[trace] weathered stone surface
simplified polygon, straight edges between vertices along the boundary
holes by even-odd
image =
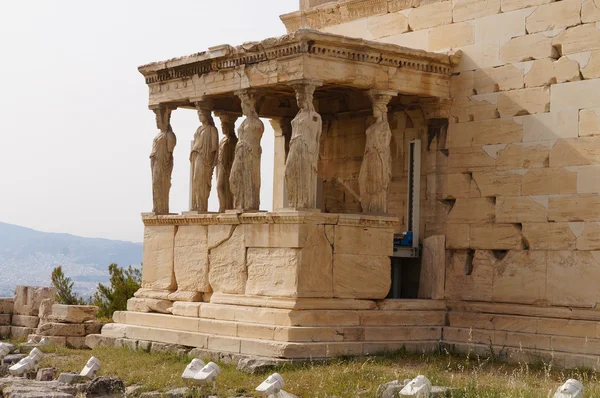
[[[581,307],[595,307],[599,301],[596,288],[600,282],[600,264],[593,252],[561,251],[549,251],[547,254],[548,268],[547,285],[547,297],[550,305],[557,305]],[[572,286],[578,286],[574,290]]]
[[[117,378],[100,377],[96,377],[86,389],[85,391],[86,397],[97,397],[118,396],[122,396],[125,392],[125,388],[124,384],[122,380]]]
[[[581,80],[580,73],[580,67],[578,62],[564,56],[556,61],[549,58],[532,61],[531,67],[525,75],[524,80],[525,86],[529,88],[549,85],[559,83]]]
[[[473,121],[480,121],[499,118],[499,114],[497,108],[497,101],[492,101],[488,98],[485,98],[489,95],[477,95],[469,97],[462,97],[456,98],[452,101],[452,105],[450,113],[456,123],[463,123]]]
[[[97,306],[79,305],[73,305],[53,304],[51,314],[48,319],[56,322],[69,323],[83,323],[83,322],[96,319],[99,310]]]
[[[54,288],[46,287],[17,286],[15,290],[15,297],[14,301],[13,314],[32,316],[38,316],[39,312],[39,308],[43,299],[49,298],[54,299],[55,290]]]
[[[432,174],[427,176],[427,191],[428,197],[433,197],[439,199],[446,199],[465,198],[471,196],[471,175],[464,173],[454,173],[450,174]]]
[[[600,135],[600,108],[593,108],[591,109],[584,109],[579,112],[579,136],[591,136]]]
[[[208,227],[200,225],[190,225],[188,226],[179,226],[175,235],[174,252],[174,270],[178,291],[197,292],[211,292],[208,277],[209,269],[208,246]]]
[[[29,335],[33,334],[37,331],[36,330],[35,328],[31,328],[18,326],[11,326],[10,328],[10,332],[11,338],[16,339],[27,339]]]
[[[127,301],[127,310],[134,312],[152,312],[167,313],[171,313],[171,309],[173,305],[172,301],[156,299],[136,298],[132,298]]]
[[[402,390],[406,383],[398,380],[394,380],[394,381],[378,386],[375,397],[380,398],[393,398],[398,397],[401,390]]]
[[[108,336],[100,335],[89,335],[85,337],[85,342],[86,346],[92,349],[99,347],[114,347],[115,345],[116,338]]]
[[[521,229],[519,225],[511,224],[485,224],[481,225],[473,225],[470,229],[470,249],[496,250],[519,250],[523,248],[522,243]]]
[[[510,119],[493,119],[466,123],[453,123],[448,126],[448,134],[446,144],[447,148],[468,147],[475,145],[479,146],[486,145],[502,144],[516,142],[520,142],[522,139],[523,130],[521,126]]]
[[[390,239],[393,239],[393,233],[392,229],[384,228],[368,228],[349,226],[336,225],[335,228],[335,236],[334,253],[337,254],[392,255],[394,245],[390,245]]]
[[[552,44],[558,48],[561,55],[570,54],[597,49],[600,49],[600,30],[594,23],[581,25],[564,30],[552,39]]]
[[[502,12],[506,13],[506,12],[540,5],[549,3],[553,0],[501,0],[501,6]]]
[[[446,237],[446,249],[470,249],[470,224],[447,224],[445,229]]]
[[[580,137],[578,138],[559,140],[552,149],[549,160],[550,167],[595,165],[600,163],[600,137]]]
[[[581,222],[600,221],[600,197],[596,195],[573,195],[569,196],[558,196],[549,198],[549,207],[548,220],[555,222]]]
[[[526,20],[526,27],[529,34],[533,33],[568,27],[575,26],[581,23],[581,19],[580,15],[581,9],[581,0],[564,0],[545,5],[541,5],[535,9],[531,15]]]
[[[56,373],[56,369],[52,368],[42,368],[40,369],[39,369],[36,376],[36,380],[39,381],[53,381]]]
[[[180,316],[195,317],[199,317],[200,313],[200,310],[202,303],[192,302],[174,302],[172,311],[173,315]]]
[[[521,194],[522,176],[511,171],[490,171],[488,172],[474,172],[472,175],[472,185],[471,196],[491,197],[502,196],[520,196]]]
[[[597,94],[600,90],[600,79],[595,79],[591,80],[587,80],[558,84],[551,86],[551,108],[552,112],[558,111],[564,109],[582,109],[600,107],[600,98]],[[600,43],[600,34],[597,41]]]
[[[72,324],[54,323],[50,322],[42,325],[38,328],[36,334],[44,336],[73,336],[78,337],[85,336],[85,326],[82,324]]]
[[[501,93],[498,99],[498,110],[501,117],[506,117],[542,113],[550,111],[550,90],[546,88],[541,87],[537,88],[514,90]]]
[[[543,301],[546,297],[546,252],[542,251],[530,251],[509,251],[503,259],[497,260],[494,266],[494,274],[492,294],[492,301],[497,302],[534,303]]]
[[[513,38],[500,49],[500,59],[506,63],[512,63],[526,61],[535,59],[556,58],[557,54],[555,48],[554,49],[552,39],[547,37],[540,33],[537,33]]]
[[[549,165],[550,150],[554,142],[542,141],[532,142],[513,144],[509,144],[506,148],[499,151],[496,160],[496,166],[500,168],[519,169],[546,167]]]
[[[391,267],[390,258],[386,255],[334,254],[333,261],[333,295],[337,298],[378,299],[385,298],[389,292],[391,284]]]
[[[203,298],[203,293],[195,291],[187,291],[179,290],[168,294],[167,299],[170,301],[197,302],[201,302]],[[206,293],[209,294],[211,293]]]
[[[457,0],[452,2],[453,4],[453,21],[457,22],[475,19],[490,15],[497,14],[500,12],[501,2],[500,0]]]
[[[412,31],[435,27],[452,23],[452,2],[441,2],[432,4],[420,6],[411,10],[408,15],[409,25]]]
[[[423,240],[422,259],[418,297],[426,299],[444,299],[445,272],[446,266],[446,239],[444,235],[432,236]]]
[[[0,314],[13,314],[14,298],[0,298]]]
[[[575,249],[575,242],[576,238],[568,223],[528,223],[523,225],[523,229],[522,234],[530,250],[571,250]]]
[[[12,325],[15,326],[20,326],[30,328],[35,328],[37,327],[39,322],[39,318],[36,316],[31,316],[14,314],[12,317]]]
[[[251,374],[255,374],[266,373],[274,369],[278,364],[276,361],[274,361],[262,358],[254,358],[250,357],[246,358],[240,359],[237,365],[237,371]]]
[[[596,165],[577,168],[577,193],[593,193],[595,194],[600,193],[600,180],[598,177],[600,174],[600,165]]]
[[[397,12],[392,12],[392,13],[370,17],[367,20],[367,29],[373,39],[378,39],[384,37],[401,34],[409,31],[408,18],[403,13]]]
[[[529,197],[498,197],[496,202],[495,211],[495,218],[497,223],[513,223],[536,222],[548,222],[548,208]]]
[[[84,323],[85,331],[85,335],[92,334],[97,334],[101,332],[101,330],[105,324],[106,323],[102,323],[94,321],[88,321]]]
[[[429,50],[432,51],[440,51],[438,50],[457,48],[474,44],[475,40],[474,33],[474,26],[468,23],[456,23],[432,28],[429,32]]]
[[[473,80],[473,86],[476,93],[481,94],[497,92],[523,88],[524,83],[523,78],[523,72],[513,65],[499,66],[501,67],[482,69],[474,71]]]
[[[0,314],[0,326],[10,326],[11,324],[11,314]]]
[[[166,290],[172,291],[177,288],[174,271],[174,243],[176,228],[175,226],[145,226],[144,233],[143,268],[142,287],[147,289]]]
[[[229,238],[215,246],[209,245],[209,259],[210,263],[209,276],[210,284],[214,292],[221,293],[244,294],[247,280],[246,249],[244,238],[244,230],[242,226],[237,226]],[[215,229],[209,228],[209,238]]]
[[[568,138],[574,138],[578,136],[578,128],[579,118],[577,109],[568,109],[568,110],[515,117],[514,120],[523,126],[523,142],[530,142],[548,140],[554,140]]]
[[[577,250],[587,250],[596,251],[600,250],[600,223],[596,222],[586,222],[584,225],[583,233],[577,240],[576,246]]]
[[[465,198],[461,199],[457,199],[448,216],[448,222],[451,223],[476,224],[494,221],[493,220],[495,215],[495,205],[493,199],[485,198]]]
[[[548,168],[530,169],[522,178],[522,194],[530,196],[535,195],[566,194],[577,193],[577,172],[572,172],[561,167],[556,168]]]
[[[597,0],[583,0],[582,3],[581,14],[582,22],[585,23],[600,21],[600,4],[597,4]]]
[[[454,251],[451,257],[446,274],[446,299],[459,300],[491,301],[494,268],[492,260],[493,256],[487,252],[483,251],[475,251],[473,254],[466,251]]]

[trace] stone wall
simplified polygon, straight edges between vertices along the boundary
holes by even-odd
[[[446,142],[423,160],[427,191],[421,210],[426,237],[440,233],[445,235],[448,258],[446,277],[446,295],[448,299],[591,307],[598,303],[596,288],[600,278],[600,94],[600,9],[593,0],[479,0],[386,2],[371,2],[367,12],[350,14],[344,11],[365,2],[351,0],[334,5],[324,4],[309,22],[324,31],[438,52],[462,50],[462,58],[451,81],[452,107]],[[392,191],[390,202],[398,203],[406,198],[405,187]]]

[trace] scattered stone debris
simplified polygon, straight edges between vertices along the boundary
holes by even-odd
[[[253,374],[266,373],[272,370],[277,366],[277,362],[271,360],[259,358],[243,358],[239,360],[237,367],[237,371]]]
[[[56,373],[56,369],[52,368],[41,368],[43,369],[39,369],[36,376],[36,380],[39,381],[53,381],[55,378]]]
[[[12,365],[18,363],[19,361],[27,356],[26,354],[12,354],[8,355],[4,358],[3,363],[5,365]]]
[[[85,391],[87,397],[101,397],[105,398],[112,397],[122,397],[125,392],[125,388],[124,384],[122,380],[117,378],[101,377],[97,377],[88,386]]]
[[[74,373],[61,373],[58,379],[58,383],[62,384],[66,384],[69,385],[81,383],[84,379],[80,374]]]
[[[411,395],[401,395],[400,393],[404,387],[405,387],[412,381],[409,379],[403,381],[395,380],[391,382],[380,385],[377,390],[376,394],[376,398],[387,398],[406,397]],[[456,389],[446,387],[436,386],[432,386],[429,393],[423,397],[430,398],[444,398],[450,396],[451,392]],[[417,395],[413,395],[416,397],[420,397],[422,396]]]

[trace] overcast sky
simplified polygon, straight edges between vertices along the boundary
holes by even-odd
[[[220,44],[236,44],[285,34],[285,29],[278,16],[298,9],[298,0],[170,0],[107,0],[95,2],[78,0],[18,0],[0,4],[0,74],[2,81],[0,92],[0,149],[0,221],[50,232],[64,232],[82,236],[141,241],[144,232],[139,213],[152,209],[149,156],[153,139],[157,132],[153,113],[147,109],[148,90],[136,67],[147,63],[195,53]],[[178,138],[171,194],[171,210],[177,212],[189,209],[189,154],[190,142],[199,124],[196,112],[178,109],[172,116],[172,125]],[[273,132],[267,122],[263,141],[263,187],[261,193],[261,209],[271,209]],[[216,210],[219,202],[213,192],[210,202],[211,209]]]

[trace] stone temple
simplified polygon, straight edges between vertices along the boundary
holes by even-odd
[[[140,347],[150,341],[187,346],[215,352],[288,359],[324,358],[342,355],[367,355],[400,348],[419,352],[436,350],[441,343],[459,351],[489,352],[490,347],[510,353],[512,359],[552,358],[558,366],[597,366],[600,360],[600,135],[600,4],[594,0],[302,0],[299,11],[281,16],[288,34],[238,46],[218,45],[203,52],[139,67],[149,89],[149,106],[156,116],[158,132],[151,155],[154,209],[144,215],[143,286],[100,335],[87,336],[88,345],[115,344]],[[178,138],[191,139],[193,132],[174,132],[169,124],[172,111],[195,109],[200,117],[190,156],[191,207],[184,212],[168,207],[174,149]],[[275,130],[273,212],[260,211],[261,139],[267,121]],[[216,173],[220,212],[207,212],[212,174]]]

